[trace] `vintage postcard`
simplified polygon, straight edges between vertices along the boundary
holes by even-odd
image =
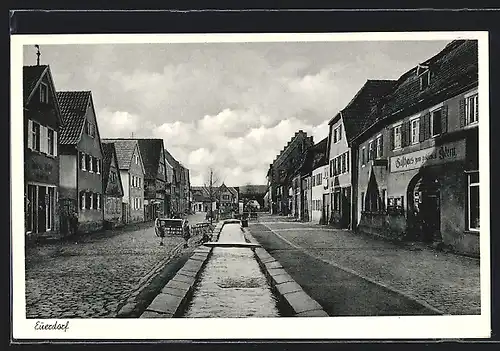
[[[488,32],[400,32],[396,33],[101,35],[11,35],[12,245],[12,335],[15,340],[248,339],[427,339],[486,338],[490,336],[489,120]]]

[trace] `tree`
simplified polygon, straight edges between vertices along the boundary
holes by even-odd
[[[210,222],[212,225],[213,219],[213,207],[212,209],[213,204],[216,200],[216,198],[218,186],[220,179],[216,172],[215,172],[213,168],[209,168],[208,173],[208,178],[204,186],[205,189],[208,194],[210,202]]]

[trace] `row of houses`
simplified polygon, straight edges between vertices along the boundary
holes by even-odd
[[[396,80],[368,80],[347,105],[329,121],[329,136],[314,145],[312,138],[302,131],[298,131],[270,166],[267,174],[269,189],[268,196],[271,212],[295,217],[301,220],[321,223],[399,240],[423,241],[446,245],[459,252],[479,254],[479,197],[478,74],[478,45],[476,40],[457,40],[448,44],[441,52],[405,73]]]
[[[221,212],[239,211],[240,202],[244,206],[251,203],[252,208],[259,209],[264,208],[264,198],[267,191],[267,185],[248,185],[236,187],[230,187],[223,183],[219,186],[213,187],[212,188],[205,186],[192,186],[192,212],[208,212],[217,210]]]
[[[87,232],[98,230],[107,225],[112,226],[129,223],[151,220],[158,215],[170,215],[183,213],[190,208],[189,170],[180,164],[166,149],[162,139],[145,139],[129,138],[111,139],[101,138],[91,91],[56,91],[49,65],[23,66],[25,193],[25,222],[26,234],[31,237],[66,235],[74,231]]]

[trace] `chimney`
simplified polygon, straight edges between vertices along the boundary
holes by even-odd
[[[36,43],[35,47],[37,50],[36,54],[37,56],[37,66],[41,65],[40,64],[40,54],[41,56],[39,45],[37,44]]]

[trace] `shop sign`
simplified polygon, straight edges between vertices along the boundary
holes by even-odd
[[[466,148],[464,139],[459,141],[445,144],[441,146],[429,148],[390,158],[390,172],[396,172],[405,171],[420,168],[426,166],[442,164],[465,159]]]

